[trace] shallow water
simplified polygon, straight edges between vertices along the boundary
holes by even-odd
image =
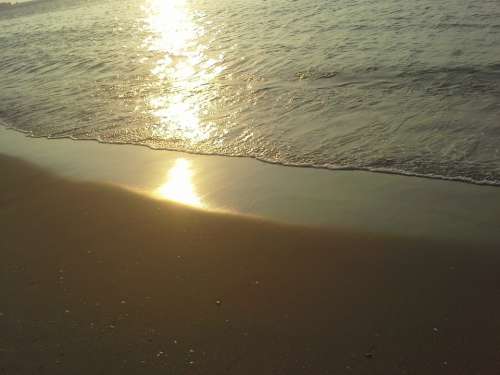
[[[149,147],[203,153],[253,157],[270,162],[326,168],[363,169],[500,184],[500,3],[492,1],[449,0],[445,1],[261,0],[128,0],[112,1],[48,0],[0,11],[0,116],[7,125],[40,136],[97,139],[103,142],[142,144]]]

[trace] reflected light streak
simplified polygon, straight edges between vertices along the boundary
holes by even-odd
[[[196,207],[203,207],[201,199],[197,193],[193,181],[193,173],[191,169],[191,162],[183,158],[177,159],[174,165],[168,172],[166,182],[155,191],[155,194],[161,198],[177,202],[183,204]]]
[[[161,86],[163,94],[149,99],[152,114],[159,119],[159,123],[152,131],[155,137],[194,144],[207,140],[215,131],[213,124],[201,122],[200,116],[206,109],[208,97],[213,96],[213,86],[209,84],[223,71],[223,67],[218,64],[224,60],[222,55],[215,59],[210,59],[205,54],[207,48],[200,39],[205,33],[204,28],[194,20],[195,15],[188,5],[186,0],[149,0],[147,10],[146,26],[153,35],[145,41],[150,49],[163,55],[157,62],[152,72]]]

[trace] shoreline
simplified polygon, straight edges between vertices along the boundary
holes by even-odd
[[[335,171],[311,168],[290,167],[260,162],[254,159],[198,155],[126,145],[102,144],[95,141],[75,141],[67,139],[50,139],[29,137],[15,130],[0,128],[0,153],[30,162],[61,176],[77,180],[109,183],[149,195],[154,194],[170,183],[178,190],[189,190],[191,203],[202,205],[204,209],[231,212],[281,222],[320,227],[336,227],[350,231],[402,235],[410,237],[462,241],[472,243],[500,244],[500,219],[497,214],[500,210],[500,188],[449,181],[360,171]],[[172,171],[180,173],[182,185],[171,180]],[[184,171],[175,166],[180,159],[185,165]]]
[[[351,232],[336,228],[323,229],[274,223],[236,215],[209,212],[147,197],[112,185],[63,179],[22,161],[0,156],[2,179],[0,222],[1,275],[0,292],[0,370],[6,374],[168,373],[183,374],[282,374],[326,373],[386,374],[406,373],[447,374],[494,373],[500,360],[498,282],[500,255],[497,247]]]
[[[401,177],[409,177],[460,183],[489,187],[500,187],[500,181],[477,180],[461,177],[448,177],[441,175],[424,174],[390,169],[364,168],[334,167],[315,165],[286,163],[259,158],[254,156],[238,155],[226,155],[214,153],[194,152],[184,150],[183,151],[165,148],[154,148],[142,143],[135,144],[131,143],[105,142],[98,139],[84,139],[69,137],[36,136],[31,132],[18,129],[0,121],[0,128],[2,127],[6,130],[20,133],[29,138],[36,139],[59,141],[92,142],[104,145],[134,147],[143,147],[152,151],[173,153],[190,156],[213,157],[243,159],[249,159],[258,162],[288,168],[301,168],[337,172],[372,173],[374,174],[393,175]]]

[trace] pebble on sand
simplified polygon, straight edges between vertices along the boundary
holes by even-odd
[[[375,348],[376,347],[372,346],[369,351],[364,354],[365,358],[369,359],[373,359],[375,356]]]

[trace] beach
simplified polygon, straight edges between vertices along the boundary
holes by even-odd
[[[185,375],[500,375],[500,62],[500,1],[335,0],[22,0],[1,8],[0,20],[0,375]]]
[[[2,155],[1,238],[0,373],[5,374],[134,374],[138,373],[211,374],[229,373],[234,374],[340,374],[494,374],[500,365],[499,278],[500,255],[497,246],[433,240],[279,223],[235,214],[211,212],[161,200],[110,184],[72,181],[57,176],[25,162]]]

